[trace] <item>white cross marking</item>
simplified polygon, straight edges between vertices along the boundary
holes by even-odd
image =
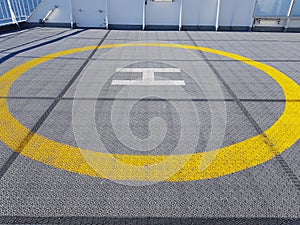
[[[181,70],[177,68],[120,68],[115,71],[117,72],[125,72],[138,73],[142,73],[143,75],[142,80],[114,80],[112,81],[112,85],[139,85],[165,86],[185,86],[185,81],[183,80],[155,80],[155,78],[154,74],[157,73],[177,73],[181,72]]]

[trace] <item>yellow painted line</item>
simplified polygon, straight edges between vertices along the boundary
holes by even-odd
[[[292,146],[300,137],[300,122],[299,118],[300,108],[300,102],[286,102],[285,110],[281,116],[265,133],[268,138],[261,135],[256,136],[244,141],[219,149],[209,152],[205,152],[189,155],[181,155],[165,156],[108,154],[81,149],[61,143],[56,142],[38,134],[35,134],[28,144],[22,151],[17,147],[30,131],[30,130],[18,121],[11,113],[6,99],[0,99],[0,140],[15,151],[20,151],[22,155],[32,159],[57,168],[81,174],[115,180],[159,181],[166,179],[167,181],[176,182],[197,180],[214,178],[234,173],[263,163],[275,157],[274,150],[276,154],[280,154]],[[280,85],[283,90],[287,100],[300,100],[300,86],[287,76],[278,70],[270,66],[239,55],[219,50],[202,47],[185,45],[153,43],[139,43],[137,44],[115,44],[100,46],[99,48],[105,49],[121,47],[129,47],[150,46],[172,48],[181,48],[207,52],[223,56],[243,62],[264,72],[270,76]],[[32,68],[44,62],[63,56],[71,54],[95,49],[97,46],[87,46],[89,47],[80,48],[59,52],[35,59],[18,66],[0,77],[0,96],[8,96],[10,88],[17,79]],[[199,170],[201,159],[217,153],[215,160],[204,170]],[[169,171],[177,170],[178,172],[170,176]],[[183,167],[181,162],[186,162]],[[269,144],[273,145],[272,150]]]

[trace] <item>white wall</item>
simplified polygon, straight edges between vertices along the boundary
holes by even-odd
[[[300,26],[300,20],[298,19],[291,19],[289,23],[289,27],[294,28],[299,28]]]
[[[232,22],[232,26],[246,26],[251,27],[253,22],[253,18],[255,3],[257,1],[253,0],[236,0],[236,5],[233,20]]]
[[[220,9],[219,26],[252,26],[252,20],[253,12],[255,4],[255,0],[221,0]]]
[[[70,5],[69,0],[45,0],[40,3],[40,4],[37,9],[36,9],[28,20],[28,22],[31,22],[38,23],[40,19],[42,19],[46,16],[49,11],[55,7],[55,5],[58,5],[58,8],[54,10],[54,11],[51,15],[47,21],[47,23],[69,23],[71,22],[70,15]]]
[[[144,1],[142,0],[108,0],[108,20],[109,24],[133,25],[142,25],[143,21],[143,5]]]
[[[175,25],[179,26],[179,16],[181,0],[174,0],[174,2],[154,2],[150,0],[148,0],[148,3],[146,7],[146,25]]]
[[[183,0],[183,4],[182,25],[199,26],[215,26],[216,18],[216,14],[217,0]],[[142,25],[143,21],[143,10],[144,0],[108,0],[108,20],[109,24],[134,25]],[[219,26],[251,26],[255,0],[221,0]],[[179,13],[181,0],[176,0],[173,2],[155,2],[148,0],[148,4],[146,7],[146,25],[179,25]],[[47,23],[70,23],[70,0],[44,0],[29,19],[29,22],[37,22],[46,16],[49,10],[53,9],[55,5],[59,6],[48,19]],[[93,0],[75,0],[78,2],[82,1],[82,4],[88,4]],[[74,20],[76,20],[76,13],[74,13],[74,3],[73,5]]]
[[[216,14],[217,0],[208,0],[210,1],[204,0],[184,0],[183,5],[183,10],[182,21],[183,25],[194,26],[214,26],[215,24],[216,18]]]
[[[106,27],[106,13],[107,8],[106,5],[106,0],[88,0],[84,1],[80,0],[73,0],[72,5],[73,16],[74,24],[75,22],[78,27]]]

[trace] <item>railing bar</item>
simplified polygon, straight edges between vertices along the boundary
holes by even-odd
[[[217,3],[216,19],[215,26],[215,30],[218,31],[219,25],[219,17],[221,4],[220,0],[218,0]]]
[[[17,0],[12,1],[14,2],[15,14],[17,13],[17,14],[16,18],[17,16],[20,22],[21,19],[20,14],[20,9],[19,11],[18,5],[16,1]]]
[[[17,16],[15,12],[17,10],[13,9],[15,8],[13,0],[10,0],[12,12],[15,14],[15,18],[17,19]]]
[[[6,4],[5,3],[4,1],[4,6],[6,14],[6,18],[9,19],[11,19],[11,16],[9,12]]]
[[[18,1],[20,0],[17,0],[20,12],[21,18],[23,15],[23,7],[22,0]]]
[[[22,13],[23,17],[26,17],[26,13],[25,8],[24,1],[20,1],[22,5]]]
[[[26,16],[29,16],[30,12],[30,7],[29,2],[30,1],[26,0],[27,5],[26,9],[27,7],[27,11]]]
[[[4,19],[4,10],[3,12],[2,2],[0,2],[0,9],[2,17],[1,20]]]
[[[19,28],[20,28],[18,22],[14,11],[11,3],[11,0],[7,0],[8,5],[11,16],[12,23],[17,25],[18,27]]]
[[[24,8],[23,1],[20,1],[20,6],[22,17],[25,17],[26,18],[24,11]]]
[[[286,25],[284,29],[284,31],[287,31],[290,23],[290,18],[292,11],[295,1],[296,0],[291,0],[289,8],[287,15],[287,18]]]
[[[35,1],[31,0],[32,4],[32,9],[31,7],[30,15],[33,11],[34,7],[34,2]]]

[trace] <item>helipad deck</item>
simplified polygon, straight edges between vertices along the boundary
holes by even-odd
[[[2,34],[0,40],[0,223],[105,224],[300,224],[300,219],[300,41],[300,33],[245,33],[153,31],[113,31],[90,29],[33,28],[12,33]]]

